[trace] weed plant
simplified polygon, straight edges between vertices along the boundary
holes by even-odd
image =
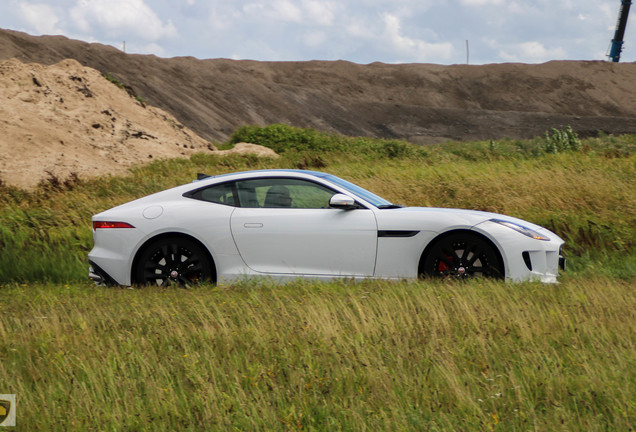
[[[546,131],[545,140],[544,151],[548,153],[555,153],[567,151],[578,151],[581,147],[581,142],[577,135],[569,125],[565,130],[558,130],[555,128],[551,128],[551,135]]]

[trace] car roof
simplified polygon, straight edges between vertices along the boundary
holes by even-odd
[[[227,173],[202,177],[201,180],[217,179],[228,176],[232,176],[250,174],[283,173],[295,173],[309,175],[320,178],[322,178],[332,175],[327,173],[315,171],[308,170],[292,169],[264,169],[262,170],[256,170]]]

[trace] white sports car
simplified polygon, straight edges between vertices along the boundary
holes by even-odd
[[[186,284],[206,280],[220,283],[243,277],[264,276],[279,279],[305,277],[314,279],[349,278],[382,278],[397,279],[427,276],[448,278],[491,277],[516,281],[533,280],[556,282],[559,269],[565,263],[559,252],[564,241],[549,230],[522,220],[498,214],[467,210],[407,207],[395,205],[356,185],[330,174],[303,170],[263,170],[211,176],[200,175],[200,180],[132,201],[93,216],[94,247],[89,255],[89,276],[97,282],[125,285],[138,284]]]

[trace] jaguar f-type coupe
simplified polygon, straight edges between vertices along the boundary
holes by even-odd
[[[135,200],[95,215],[92,219],[94,247],[89,254],[89,276],[96,282],[121,285],[143,284],[164,285],[187,285],[206,280],[218,283],[249,277],[333,279],[342,277],[354,279],[375,278],[397,279],[427,277],[461,279],[475,277],[490,277],[515,281],[536,280],[553,284],[565,262],[560,253],[563,240],[548,230],[526,221],[498,214],[468,210],[398,206],[354,184],[330,174],[303,170],[261,170],[213,176],[200,175],[196,181]]]

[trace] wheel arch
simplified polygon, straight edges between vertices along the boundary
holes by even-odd
[[[424,263],[434,246],[440,241],[447,237],[457,234],[464,234],[479,238],[491,245],[497,256],[498,262],[503,270],[504,276],[506,273],[506,267],[504,259],[500,249],[495,242],[485,235],[476,231],[468,229],[455,229],[440,234],[434,238],[428,243],[420,256],[418,264],[418,276],[423,274]]]
[[[195,237],[181,232],[165,232],[149,238],[138,248],[132,263],[130,271],[131,279],[131,283],[135,285],[138,281],[136,279],[136,269],[141,256],[149,245],[158,240],[165,238],[178,237],[192,241],[201,247],[210,263],[213,273],[212,282],[217,283],[217,274],[218,274],[215,261],[209,249],[199,240]]]

